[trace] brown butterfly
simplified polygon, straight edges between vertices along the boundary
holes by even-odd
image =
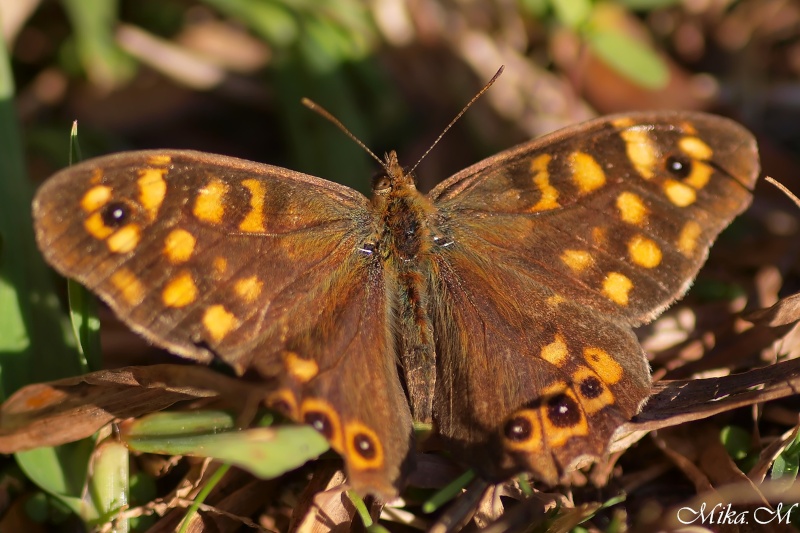
[[[518,146],[456,173],[424,196],[392,151],[383,163],[385,173],[373,180],[371,200],[344,186],[282,168],[197,152],[168,150],[128,152],[90,160],[56,173],[38,192],[33,206],[38,244],[55,269],[96,291],[134,331],[176,354],[205,363],[217,357],[242,374],[257,375],[274,386],[266,404],[318,429],[343,457],[352,487],[388,499],[399,491],[414,448],[412,421],[432,422],[447,450],[489,480],[500,480],[523,470],[550,484],[583,459],[603,455],[616,428],[637,413],[650,392],[649,366],[632,328],[649,321],[688,289],[717,234],[749,204],[759,165],[755,141],[747,131],[730,120],[700,113],[650,112],[600,118]]]

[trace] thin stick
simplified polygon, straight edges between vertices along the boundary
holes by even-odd
[[[781,183],[769,176],[766,176],[764,179],[772,184],[778,188],[788,197],[800,208],[800,199]]]
[[[319,114],[328,120],[336,126],[346,135],[359,145],[363,149],[383,167],[387,170],[385,162],[379,158],[358,138],[345,127],[340,121],[324,108],[313,101],[303,96],[301,103],[311,110]]]
[[[411,174],[428,154],[439,142],[447,132],[460,118],[471,106],[474,102],[484,94],[494,83],[502,73],[505,66],[501,66],[495,74],[483,88],[470,100],[441,133],[417,162],[410,170],[408,173]]]

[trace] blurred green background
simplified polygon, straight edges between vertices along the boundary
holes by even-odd
[[[277,164],[363,188],[375,166],[354,144],[298,102],[304,95],[324,105],[378,153],[395,148],[410,165],[485,81],[503,64],[508,68],[500,81],[432,155],[418,174],[428,187],[470,163],[515,143],[593,115],[642,108],[721,109],[745,119],[763,104],[754,89],[763,77],[763,56],[749,59],[768,44],[767,28],[746,27],[752,14],[767,10],[762,2],[683,2],[676,0],[632,0],[612,2],[537,0],[495,2],[402,0],[352,1],[205,0],[200,2],[160,0],[73,0],[56,1],[7,0],[0,5],[18,88],[17,102],[35,180],[66,163],[67,129],[78,119],[85,156],[129,148],[182,147],[219,152]],[[791,68],[791,51],[785,50],[787,67]]]
[[[3,398],[23,385],[99,368],[99,354],[78,355],[62,310],[63,294],[41,262],[33,242],[29,209],[32,190],[38,182],[69,163],[71,123],[77,120],[82,158],[121,150],[151,148],[187,148],[220,153],[283,166],[366,190],[377,164],[331,124],[299,103],[306,96],[328,109],[377,154],[396,149],[403,163],[412,166],[460,109],[503,64],[504,75],[449,133],[416,171],[423,191],[464,167],[522,141],[599,114],[661,108],[708,110],[731,116],[758,133],[765,168],[797,192],[800,188],[796,154],[800,146],[800,5],[784,0],[493,0],[331,0],[0,0],[0,18],[6,50],[0,70],[0,375]],[[775,237],[770,258],[795,285],[797,256],[790,243],[797,230],[797,215],[788,202],[770,189],[759,194],[754,212]],[[100,311],[107,326],[103,336],[104,365],[115,366],[148,360],[152,350]],[[728,269],[757,267],[743,258],[726,258]],[[38,517],[53,524],[53,507],[43,506]],[[90,452],[78,446],[69,457],[85,457]],[[6,489],[8,504],[23,489]]]

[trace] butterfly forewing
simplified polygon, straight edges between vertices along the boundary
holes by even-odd
[[[209,360],[211,350],[223,349],[226,362],[237,365],[235,352],[263,335],[263,315],[278,292],[315,270],[319,263],[343,252],[349,240],[355,240],[356,219],[365,212],[366,199],[348,189],[279,168],[193,152],[136,152],[119,154],[84,162],[62,171],[39,190],[34,206],[38,243],[49,261],[67,276],[73,277],[104,297],[120,317],[145,336],[179,354]],[[268,277],[262,270],[265,261],[270,264]]]
[[[526,469],[551,482],[583,456],[601,455],[616,427],[636,413],[649,392],[649,365],[630,327],[649,320],[686,291],[718,233],[749,204],[759,167],[755,142],[749,133],[731,121],[710,115],[685,113],[646,113],[599,119],[529,142],[464,170],[435,188],[430,195],[438,210],[430,222],[442,246],[434,248],[435,305],[431,312],[437,334],[437,385],[433,409],[442,434],[459,456],[489,477],[499,478]]]
[[[604,118],[567,129],[512,149],[467,169],[439,185],[430,195],[437,203],[445,230],[449,224],[469,242],[481,243],[486,252],[505,257],[545,284],[557,288],[561,296],[616,316],[633,325],[645,322],[682,294],[696,274],[717,234],[750,203],[750,191],[758,174],[758,157],[754,138],[740,126],[722,117],[687,113],[648,113]]]

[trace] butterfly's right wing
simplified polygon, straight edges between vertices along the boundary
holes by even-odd
[[[296,420],[309,422],[327,436],[334,448],[345,457],[353,485],[360,490],[391,496],[408,452],[411,432],[410,414],[397,376],[393,335],[390,328],[386,281],[379,259],[359,250],[373,232],[368,200],[349,188],[288,170],[226,157],[187,151],[127,152],[87,161],[61,171],[41,187],[33,204],[38,244],[51,266],[99,294],[125,323],[153,343],[185,357],[204,362],[218,356],[241,373],[256,371],[273,383],[275,392],[269,400]]]

